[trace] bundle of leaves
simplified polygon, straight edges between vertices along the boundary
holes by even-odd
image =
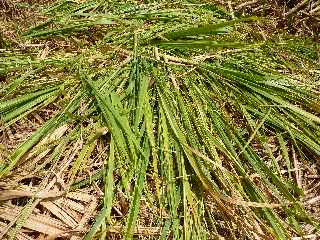
[[[46,235],[76,239],[85,235],[84,239],[115,237],[129,240],[135,235],[151,235],[156,239],[216,239],[223,237],[230,239],[287,239],[295,236],[316,235],[320,224],[309,208],[315,201],[304,194],[302,175],[320,158],[319,45],[308,40],[282,35],[263,41],[250,25],[254,22],[266,21],[255,17],[236,18],[212,4],[180,0],[155,2],[151,1],[63,1],[43,10],[46,20],[21,35],[21,46],[29,46],[22,49],[3,49],[0,53],[0,73],[2,77],[0,92],[1,135],[2,147],[0,169],[2,205],[0,209],[2,236],[9,238],[35,238]],[[22,125],[28,127],[28,138],[20,137],[18,147],[10,141],[10,134]],[[102,201],[86,206],[90,201],[90,193]],[[74,202],[70,206],[70,199],[82,201],[84,205]],[[94,222],[89,222],[90,214],[96,215]]]

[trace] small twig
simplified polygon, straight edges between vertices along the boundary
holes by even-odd
[[[305,235],[301,237],[293,237],[292,240],[298,240],[313,239],[319,239],[316,237],[319,237],[319,234],[311,234],[309,235]]]
[[[246,2],[245,2],[241,4],[234,8],[237,10],[239,10],[243,8],[254,4],[258,2],[260,0],[254,0]]]
[[[287,17],[295,13],[305,6],[310,0],[304,0],[298,4],[293,8],[291,10],[284,14],[285,17]]]
[[[320,201],[320,196],[317,196],[313,198],[306,201],[305,205],[312,205],[316,203],[318,203],[319,205]]]
[[[165,63],[173,62],[177,63],[181,63],[189,65],[197,65],[197,62],[192,61],[185,59],[172,56],[164,54],[159,54],[160,57],[162,57]]]
[[[312,15],[318,13],[316,12],[320,12],[320,6],[317,7],[311,10],[309,14]]]
[[[317,191],[320,186],[320,182],[319,182],[313,186],[309,189],[305,191],[305,195],[307,195],[311,193],[316,190]]]
[[[157,47],[154,47],[154,57],[155,57],[157,61],[161,61],[160,60],[159,52]]]
[[[320,176],[318,175],[308,175],[305,177],[312,179],[320,179]]]
[[[259,6],[253,9],[252,10],[253,13],[255,13],[262,9],[262,6]]]
[[[231,2],[232,1],[228,1],[228,6],[231,14],[231,18],[234,19],[235,19],[235,17]]]
[[[179,89],[179,85],[174,75],[170,75],[169,77],[171,80],[174,86],[178,91]]]
[[[65,191],[55,192],[57,191],[41,191],[37,193],[25,190],[4,190],[6,191],[2,191],[0,195],[0,200],[2,201],[19,198],[26,197],[34,197],[37,199],[43,199],[60,197],[64,195],[65,193]]]
[[[299,188],[302,189],[302,183],[301,178],[300,174],[301,176],[301,171],[299,169],[298,162],[295,151],[293,146],[292,145],[292,150],[293,160],[295,172],[296,181]]]
[[[18,47],[23,48],[27,48],[38,47],[42,47],[46,45],[44,44],[23,44]]]
[[[161,234],[161,228],[159,227],[151,227],[137,226],[134,230],[133,234],[136,235],[142,235],[146,236],[151,235],[157,235]],[[106,230],[110,233],[122,233],[124,228],[125,227],[119,226],[111,226]]]
[[[259,25],[257,25],[258,28],[260,32],[262,37],[263,37],[264,41],[268,40],[267,39],[265,32],[261,29]]]

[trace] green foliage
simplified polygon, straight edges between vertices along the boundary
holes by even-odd
[[[182,0],[145,3],[114,1],[88,1],[81,3],[60,0],[44,12],[50,19],[30,29],[23,36],[29,40],[48,39],[75,42],[75,49],[82,45],[81,50],[68,54],[58,51],[41,60],[34,56],[18,55],[13,52],[0,56],[0,72],[12,76],[1,91],[0,112],[4,130],[30,113],[54,103],[59,105],[59,112],[48,121],[8,156],[9,162],[2,163],[0,177],[5,178],[15,170],[25,155],[37,149],[51,150],[52,154],[62,147],[61,142],[41,142],[62,125],[69,124],[75,133],[71,139],[71,131],[65,133],[65,143],[70,146],[82,136],[86,142],[72,165],[70,176],[76,176],[100,142],[109,156],[105,159],[103,170],[94,179],[102,178],[105,185],[102,210],[85,239],[92,239],[98,231],[104,236],[106,229],[114,223],[111,211],[116,189],[122,189],[130,199],[130,208],[125,220],[123,236],[127,239],[132,239],[138,218],[141,201],[146,198],[159,210],[166,213],[166,218],[156,214],[156,220],[153,224],[162,228],[161,239],[166,239],[170,235],[174,239],[206,239],[223,235],[228,238],[241,235],[245,238],[254,239],[258,237],[285,239],[302,234],[299,225],[306,223],[317,226],[318,222],[305,210],[302,203],[303,193],[295,184],[291,173],[287,176],[282,174],[274,152],[270,148],[268,139],[277,138],[287,170],[292,168],[289,145],[305,160],[314,161],[320,154],[319,90],[318,85],[319,71],[317,47],[315,43],[274,38],[263,42],[250,43],[232,38],[244,26],[249,26],[255,18],[230,20],[229,14],[210,4],[200,4]],[[106,128],[111,137],[111,141],[104,141],[101,135],[94,134],[101,127]],[[85,180],[73,184],[74,189],[90,182]],[[120,181],[116,183],[112,174],[118,174]],[[90,33],[93,40],[88,42],[86,38]],[[86,120],[91,122],[90,127],[86,127]],[[149,180],[155,186],[151,191]]]

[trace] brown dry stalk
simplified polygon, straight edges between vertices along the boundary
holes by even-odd
[[[39,232],[49,235],[53,235],[54,234],[58,235],[63,233],[69,229],[66,225],[59,221],[49,217],[48,216],[31,214],[24,224],[24,227]],[[0,218],[9,221],[14,221],[16,218],[20,213],[22,209],[21,207],[5,205],[0,207]]]
[[[295,13],[305,6],[306,4],[310,2],[310,0],[304,0],[298,4],[293,8],[289,11],[284,14],[285,17],[287,17]]]
[[[64,195],[66,193],[63,191],[58,192],[56,191],[46,191],[34,192],[26,190],[5,190],[0,192],[0,201],[2,201],[19,198],[26,197],[34,197],[38,199],[43,199],[60,197]]]
[[[162,228],[160,227],[153,227],[137,226],[134,230],[133,234],[136,235],[145,236],[156,235],[160,235],[161,233]],[[107,232],[112,233],[118,234],[122,234],[125,228],[123,226],[119,226],[115,225],[117,226],[110,226],[107,230]]]

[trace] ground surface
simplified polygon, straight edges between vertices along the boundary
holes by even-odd
[[[81,239],[90,229],[102,208],[101,201],[106,196],[102,170],[111,147],[106,150],[105,146],[110,144],[110,137],[107,129],[103,126],[89,128],[90,124],[96,120],[92,117],[83,123],[81,137],[76,137],[72,134],[75,124],[71,123],[63,124],[48,136],[40,141],[44,142],[28,153],[7,177],[0,180],[0,202],[0,238],[14,236],[18,239],[53,239],[57,237],[69,239]],[[52,56],[75,56],[96,43],[100,36],[93,34],[99,30],[90,29],[92,34],[73,38],[55,38],[24,41],[20,36],[31,27],[47,20],[48,16],[41,13],[52,2],[48,1],[33,2],[0,0],[0,56],[14,51],[16,56],[29,55],[36,56],[35,61],[45,61]],[[218,1],[233,15],[267,15],[270,21],[266,24],[258,24],[251,26],[255,29],[253,38],[270,39],[279,32],[287,32],[308,37],[314,40],[319,38],[319,2],[313,1],[296,9],[298,2],[285,3],[274,0],[266,6],[261,5],[260,1]],[[278,138],[270,134],[267,143],[279,163],[281,175],[289,178],[292,172],[294,182],[303,190],[306,209],[318,220],[320,216],[319,205],[320,182],[319,167],[316,160],[320,160],[319,156],[315,156],[313,161],[307,162],[303,160],[289,141],[281,145]],[[62,109],[62,105],[57,101],[40,108],[0,132],[0,157],[2,161],[22,143]],[[148,184],[145,195],[140,199],[140,211],[133,233],[137,238],[148,239],[158,239],[163,232],[163,228],[157,221],[170,218],[167,210],[153,204],[157,183],[152,172],[147,172],[145,177]],[[126,191],[133,192],[134,184],[128,184],[125,190],[118,184],[115,190],[111,212],[112,222],[107,228],[99,232],[97,237],[106,237],[110,239],[122,239],[126,226],[125,219],[129,211],[130,199]],[[122,49],[104,49],[115,53],[112,59],[101,59],[97,56],[86,56],[99,69],[111,63],[118,67],[132,55]],[[69,72],[46,69],[39,79],[51,79],[45,82],[48,86],[68,77]],[[304,61],[305,67],[294,69],[289,74],[299,77],[307,74],[316,81],[320,73],[311,73],[309,66]],[[235,238],[239,229],[232,225],[216,230],[222,238]],[[316,240],[319,236],[314,226],[306,223],[301,226],[307,238]],[[74,169],[69,166],[80,160],[80,155],[86,161],[80,172],[76,174],[71,173]],[[23,70],[18,69],[16,72],[0,76],[0,82],[3,86]],[[211,197],[205,197],[204,201],[209,207],[209,212],[216,210]],[[92,132],[100,137],[95,143],[94,148],[86,140],[91,137]],[[196,206],[190,205],[190,212],[195,211],[197,204],[191,193],[188,200]],[[292,169],[288,170],[285,162],[287,154],[293,162]],[[116,171],[113,176],[115,183],[119,182],[123,175]],[[48,144],[58,144],[55,150],[43,150]],[[80,102],[80,110],[86,111],[86,102]],[[258,153],[262,146],[251,140]],[[177,59],[170,59],[177,64],[187,64]],[[231,115],[233,110],[225,104],[226,111]],[[31,87],[37,84],[36,80],[29,83]],[[211,56],[198,55],[198,57],[211,58]],[[198,215],[192,215],[195,223]],[[172,80],[175,87],[180,84]],[[283,146],[289,148],[287,152],[283,150]],[[319,112],[313,112],[316,116],[320,116]],[[239,118],[237,124],[243,124]],[[254,182],[255,173],[251,175]],[[286,68],[278,71],[288,71]],[[173,236],[169,231],[169,238]],[[72,143],[67,145],[68,140]]]

